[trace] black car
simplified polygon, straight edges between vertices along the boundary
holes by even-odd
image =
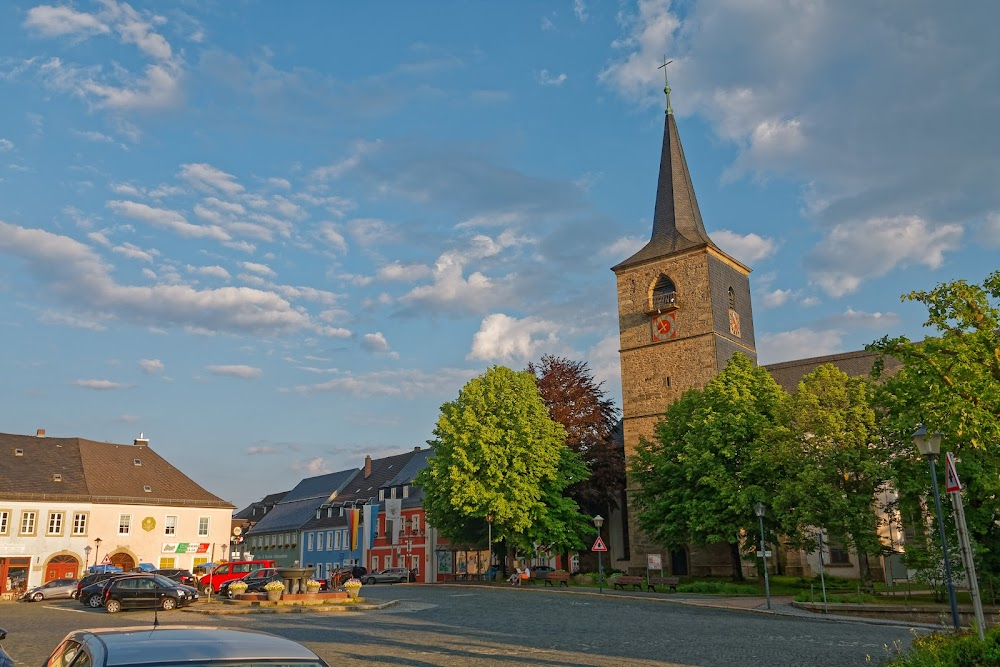
[[[0,645],[0,667],[14,667],[14,663],[12,659],[4,650]],[[4,640],[7,634],[5,629],[0,628],[0,641]]]
[[[78,584],[77,600],[86,606],[96,608],[103,605],[103,591],[107,583],[111,580],[125,575],[121,573],[101,573],[89,575],[81,580]]]
[[[263,586],[273,580],[283,580],[278,574],[276,568],[264,568],[248,573],[241,578],[229,580],[221,584],[219,588],[219,595],[233,600],[233,595],[230,589],[231,585],[237,582],[241,582],[246,583],[248,587],[246,592],[259,592],[263,590]]]
[[[188,605],[197,600],[197,593],[194,589],[157,574],[123,576],[111,580],[104,589],[103,604],[108,613],[115,613],[123,609],[138,608],[158,608],[168,610]]]
[[[170,568],[168,569],[160,569],[155,571],[155,574],[159,574],[173,580],[178,583],[192,587],[197,587],[197,581],[194,575],[189,570],[176,568]]]

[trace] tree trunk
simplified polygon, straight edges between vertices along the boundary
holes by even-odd
[[[746,581],[742,570],[742,560],[740,552],[740,548],[738,543],[730,543],[729,545],[733,568],[732,579],[734,583],[742,583]]]

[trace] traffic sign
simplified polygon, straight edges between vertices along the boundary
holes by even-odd
[[[953,454],[947,451],[945,459],[945,468],[946,492],[954,492],[961,491],[961,485],[955,466]]]
[[[237,526],[233,528],[233,533],[236,537],[237,536],[241,535],[243,529],[239,526]]]
[[[596,552],[606,552],[608,549],[603,541],[600,536],[596,540],[591,550],[591,551]]]
[[[110,558],[107,554],[102,561],[102,564],[111,564]]]

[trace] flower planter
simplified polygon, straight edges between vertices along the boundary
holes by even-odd
[[[282,590],[270,590],[266,591],[267,596],[267,600],[270,602],[276,602],[280,601],[282,594]]]
[[[350,599],[354,600],[358,598],[360,588],[352,588],[345,589]]]

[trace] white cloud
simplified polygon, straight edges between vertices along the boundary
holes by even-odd
[[[236,181],[236,177],[206,163],[190,163],[181,165],[181,170],[178,176],[190,183],[200,190],[211,193],[219,191],[233,197],[243,192],[245,188]]]
[[[161,373],[165,370],[165,365],[158,359],[139,359],[138,364],[145,374],[150,375],[155,375]]]
[[[588,20],[589,16],[586,5],[585,0],[574,0],[573,5],[573,10],[576,17],[582,24]]]
[[[181,326],[196,330],[270,333],[274,334],[314,328],[307,314],[272,292],[243,287],[225,287],[200,291],[186,285],[129,286],[116,283],[110,275],[110,268],[87,246],[73,239],[43,230],[25,228],[0,221],[0,252],[20,259],[31,277],[54,297],[88,313],[108,317],[113,316],[136,323],[160,327]]]
[[[246,270],[261,276],[274,277],[277,275],[271,268],[264,264],[249,262],[242,262],[241,265]]]
[[[111,390],[127,388],[129,385],[108,380],[88,379],[80,379],[73,381],[73,384],[80,387],[97,390]]]
[[[604,387],[609,393],[620,394],[621,381],[620,348],[620,333],[610,333],[589,349],[586,355],[587,362],[595,379],[604,383]]]
[[[364,335],[361,340],[361,347],[370,353],[377,354],[386,354],[393,358],[398,358],[398,353],[391,351],[389,344],[381,332],[377,332]]]
[[[539,83],[545,86],[549,86],[558,87],[565,83],[568,77],[565,73],[561,73],[555,76],[554,76],[546,69],[542,69],[539,74]]]
[[[980,237],[983,243],[988,247],[1000,247],[1000,212],[994,211],[987,215],[983,223],[980,228]]]
[[[847,327],[858,328],[873,328],[880,331],[884,331],[899,324],[900,318],[898,314],[890,312],[868,312],[856,310],[849,306],[835,321]]]
[[[776,243],[772,240],[753,233],[743,235],[724,229],[712,232],[711,237],[721,249],[746,265],[751,265],[771,255],[776,248]]]
[[[85,37],[92,35],[110,32],[110,28],[93,15],[77,11],[69,7],[63,6],[40,5],[29,10],[24,23],[25,27],[32,29],[44,36],[51,37],[70,35]]]
[[[543,353],[551,353],[564,347],[558,337],[558,333],[565,328],[557,323],[530,316],[523,319],[514,318],[501,313],[495,313],[482,320],[479,330],[474,334],[470,352],[466,355],[466,360],[523,364],[538,357]]]
[[[381,148],[382,142],[378,140],[373,142],[361,141],[355,142],[350,155],[341,161],[314,169],[311,173],[313,179],[321,181],[333,180],[357,168],[360,164],[363,157]]]
[[[229,280],[231,276],[227,270],[220,266],[208,266],[196,267],[189,265],[185,268],[190,272],[198,274],[203,276],[221,279],[222,280]]]
[[[113,247],[112,251],[130,258],[152,263],[155,255],[160,254],[155,250],[144,250],[130,243],[126,243]]]
[[[208,372],[214,375],[228,377],[236,377],[246,379],[252,379],[260,377],[263,373],[262,369],[246,365],[212,365],[207,367]]]
[[[267,183],[274,187],[276,187],[287,190],[290,190],[292,186],[289,180],[282,178],[272,177],[267,179]]]
[[[84,318],[53,311],[47,311],[42,313],[39,319],[42,323],[67,326],[94,331],[105,331],[107,327],[91,318]]]
[[[0,151],[10,151],[14,149],[15,145],[13,142],[5,138],[0,138]]]
[[[901,264],[918,264],[934,269],[944,262],[944,254],[957,249],[963,233],[962,226],[954,224],[933,226],[918,216],[898,216],[888,218],[874,218],[862,222],[846,223],[833,226],[822,241],[810,251],[805,260],[807,273],[831,296],[840,296],[855,292],[866,279],[882,276]]]
[[[765,291],[761,296],[761,300],[764,307],[773,308],[785,305],[796,293],[790,289],[783,290],[779,289]]]
[[[429,277],[432,273],[431,268],[423,264],[415,263],[404,264],[398,261],[381,267],[377,271],[378,278],[384,280],[410,282]]]
[[[628,236],[619,238],[602,250],[602,255],[613,258],[617,261],[630,257],[641,249],[649,239],[645,237]]]
[[[383,220],[367,218],[365,219],[354,219],[346,223],[349,233],[356,243],[364,247],[375,247],[382,246],[389,242],[398,242],[400,238],[396,230]]]
[[[783,361],[809,358],[837,353],[842,351],[842,332],[834,329],[815,330],[807,328],[800,328],[791,331],[765,334],[758,338],[757,345],[758,358],[761,364],[769,364]]]
[[[414,370],[403,370],[381,371],[360,375],[343,373],[338,377],[322,383],[278,389],[284,393],[312,394],[332,392],[362,397],[387,397],[407,399],[424,398],[431,396],[448,396],[453,397],[466,382],[477,375],[478,371],[464,369],[444,368],[429,372]]]
[[[247,448],[246,453],[249,455],[269,455],[282,453],[283,450],[270,446],[252,446]]]
[[[319,229],[319,236],[326,244],[343,253],[346,253],[348,249],[346,241],[335,224],[327,222],[322,224]]]
[[[223,230],[216,226],[203,226],[189,223],[182,214],[172,210],[152,207],[146,204],[123,200],[112,200],[107,202],[107,207],[121,215],[172,231],[183,237],[194,238],[208,238],[223,241],[229,240],[230,236]]]

